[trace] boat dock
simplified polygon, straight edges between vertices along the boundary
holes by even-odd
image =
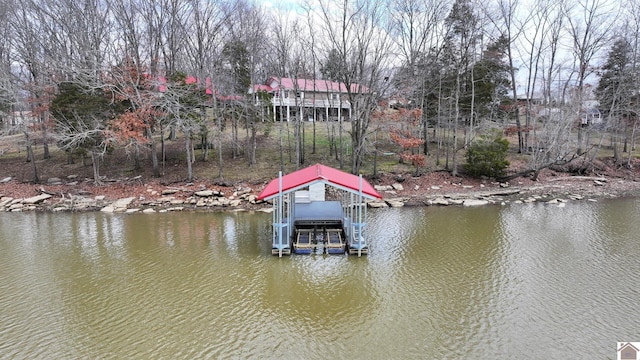
[[[280,174],[278,178],[271,181],[257,198],[261,200],[271,200],[273,204],[273,224],[272,254],[279,256],[294,254],[310,254],[314,253],[364,255],[368,254],[369,248],[365,235],[366,215],[366,199],[380,199],[381,197],[373,187],[360,176],[350,174],[319,164],[285,175]],[[326,200],[326,185],[339,189],[339,199]]]

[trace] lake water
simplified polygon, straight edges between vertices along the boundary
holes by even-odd
[[[474,208],[436,207],[369,210],[368,234],[370,254],[365,257],[334,255],[296,255],[280,258],[270,255],[271,215],[260,213],[188,213],[115,215],[99,213],[0,213],[0,358],[22,359],[131,358],[203,359],[236,358],[321,359],[445,359],[454,358],[507,359],[616,358],[616,341],[640,341],[640,199],[620,199],[595,202],[571,202],[562,207],[546,204],[518,204]]]

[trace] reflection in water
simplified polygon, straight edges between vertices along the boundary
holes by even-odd
[[[0,219],[0,355],[9,358],[363,358],[561,358],[578,355],[589,358],[613,358],[616,341],[639,340],[636,275],[639,271],[640,200],[625,200],[569,203],[562,208],[541,204],[528,204],[474,208],[411,208],[371,210],[367,232],[371,243],[370,255],[360,258],[343,255],[316,255],[279,258],[270,255],[271,215],[259,213],[189,213],[116,215],[110,214],[3,214]],[[579,348],[564,346],[579,343]]]

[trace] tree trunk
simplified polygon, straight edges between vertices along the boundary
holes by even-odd
[[[429,153],[428,148],[428,120],[426,116],[426,112],[423,106],[422,111],[422,137],[424,141],[423,148],[423,153],[426,157]]]
[[[577,139],[577,153],[582,153],[583,134],[583,126],[581,125],[578,126]]]
[[[134,146],[134,169],[137,170],[141,169],[140,154],[140,146],[137,142]]]
[[[313,122],[312,127],[313,125],[313,134],[312,139],[313,137],[312,150],[312,154],[316,154],[316,118],[315,107],[314,109]],[[314,95],[315,97],[315,92]]]
[[[255,121],[251,121],[250,126],[250,136],[249,161],[249,165],[252,166],[256,164],[257,162],[256,158],[257,140],[257,127]]]
[[[239,154],[238,147],[238,121],[237,116],[233,116],[232,125],[232,142],[233,146],[232,151],[232,155],[233,159],[236,159]]]
[[[460,114],[460,94],[461,90],[460,71],[457,72],[456,81],[455,108],[455,113],[453,119],[454,122],[453,127],[453,145],[451,150],[452,152],[452,175],[457,177],[457,148],[458,126]]]
[[[344,168],[343,153],[344,153],[343,144],[343,133],[342,121],[340,115],[339,116],[338,125],[339,127],[338,132],[338,136],[339,150],[336,150],[336,154],[338,158],[339,162],[339,168],[342,169]]]
[[[524,149],[524,142],[522,128],[520,119],[518,101],[517,95],[516,67],[514,66],[514,62],[511,43],[511,36],[509,39],[510,42],[508,47],[507,45],[507,54],[509,65],[509,72],[511,83],[511,88],[514,110],[513,112],[514,116],[514,120],[516,125],[518,138],[518,153],[522,153]]]
[[[43,142],[43,158],[45,159],[49,159],[50,157],[50,153],[48,143],[48,133],[47,126],[46,122],[43,122],[42,126]]]
[[[289,128],[290,126],[289,122],[288,120],[286,124],[287,128],[286,134],[287,136],[287,149],[288,151],[289,163],[292,163],[293,161],[292,149],[291,140],[291,132]]]
[[[94,149],[92,149],[91,152],[92,166],[93,170],[94,184],[97,185],[101,185],[102,183],[100,178],[100,174],[99,153]]]
[[[298,114],[297,114],[294,126],[294,132],[295,152],[296,166],[296,170],[300,168],[301,162],[301,142],[302,144],[301,135],[301,126],[302,108],[299,108]]]
[[[223,120],[222,114],[218,114],[214,111],[217,116],[218,138],[218,178],[223,179],[223,150],[222,152],[223,144],[223,124],[224,118]],[[216,109],[216,103],[214,99],[214,110]]]
[[[33,151],[33,148],[30,139],[29,134],[27,130],[24,130],[23,133],[25,137],[26,146],[27,158],[26,162],[31,162],[32,166],[33,174],[33,181],[34,183],[38,183],[40,179],[39,178],[38,174],[37,167]]]
[[[150,129],[148,127],[145,131],[148,139],[149,139],[149,144],[151,152],[152,167],[153,171],[153,176],[157,178],[158,177],[160,176],[157,152],[156,144]]]
[[[205,162],[208,160],[209,148],[208,143],[209,145],[209,141],[208,137],[209,133],[206,120],[206,109],[203,105],[200,109],[200,114],[202,121],[204,125],[202,127],[202,142],[201,146],[202,150],[202,161]]]
[[[301,133],[300,158],[300,164],[303,165],[305,164],[305,139],[305,125],[303,121],[301,128],[302,134]]]
[[[635,143],[636,125],[636,121],[634,121],[633,124],[630,138],[631,138],[630,150],[628,154],[628,158],[627,165],[630,169],[631,168],[633,164],[632,165],[633,154],[635,150]]]
[[[192,149],[191,132],[192,131],[189,130],[185,131],[185,142],[187,162],[187,180],[192,182],[193,178],[192,157]]]
[[[161,150],[162,170],[161,174],[163,177],[165,173],[166,155],[166,147],[164,135],[164,130],[161,124],[160,134],[162,135],[160,136],[161,142]]]

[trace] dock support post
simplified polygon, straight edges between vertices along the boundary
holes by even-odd
[[[278,219],[279,229],[278,233],[279,241],[279,258],[283,257],[282,256],[283,250],[282,238],[283,234],[282,235],[283,228],[282,230],[283,206],[282,183],[282,171],[280,171],[279,174],[279,187],[278,206],[278,210],[277,208],[278,214]]]
[[[362,223],[362,191],[363,183],[362,174],[360,174],[359,177],[359,186],[358,197],[357,218],[359,226],[358,231],[358,244],[359,242],[358,251],[358,257],[362,256],[361,255],[362,243],[361,245],[362,235],[362,227],[361,229]]]

